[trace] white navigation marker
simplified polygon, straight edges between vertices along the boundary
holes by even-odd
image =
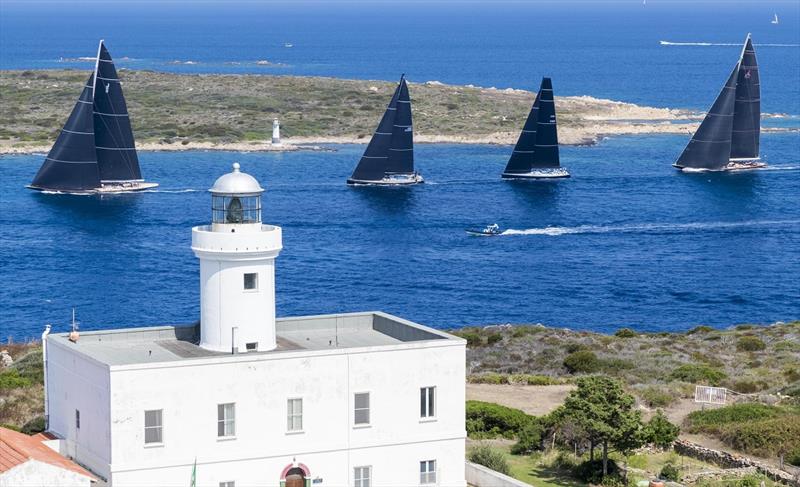
[[[272,145],[278,146],[282,145],[280,137],[280,124],[277,118],[273,120],[272,139],[271,141]]]

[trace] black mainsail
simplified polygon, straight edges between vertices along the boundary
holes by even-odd
[[[39,190],[79,193],[133,191],[156,187],[156,183],[144,183],[142,179],[132,131],[125,101],[114,64],[102,40],[99,45],[95,69],[86,84],[73,110],[41,167],[28,187]]]
[[[382,118],[357,166],[348,180],[347,184],[385,184],[389,185],[422,183],[423,179],[414,169],[413,140],[413,127],[410,96],[407,84],[403,75]]]
[[[141,174],[128,112],[121,85],[113,62],[105,46],[101,40],[98,53],[95,81],[94,110],[95,145],[101,182],[106,183],[141,181]]]
[[[759,158],[760,126],[760,84],[758,68],[756,57],[750,34],[747,35],[739,63],[739,71],[737,79],[730,160],[754,160]]]
[[[723,88],[710,109],[674,166],[681,169],[713,170],[744,169],[763,167],[763,163],[755,162],[759,157],[760,121],[760,85],[757,62],[750,34],[748,34],[740,57]]]
[[[560,165],[557,131],[557,122],[551,78],[543,77],[540,88],[506,167],[502,174],[503,178],[518,179],[569,177],[569,173]]]
[[[94,144],[93,93],[94,72],[89,78],[76,104],[42,165],[31,183],[30,187],[34,189],[56,191],[79,192],[92,190],[100,186],[100,180]]]

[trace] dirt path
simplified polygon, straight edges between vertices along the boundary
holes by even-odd
[[[521,410],[529,414],[539,416],[547,414],[563,403],[569,392],[575,389],[574,385],[533,386],[524,385],[466,384],[466,395],[468,400],[477,400],[495,403]]]

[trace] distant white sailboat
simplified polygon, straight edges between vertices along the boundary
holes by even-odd
[[[779,19],[777,15],[775,12],[773,20],[772,19],[771,24],[779,24]]]

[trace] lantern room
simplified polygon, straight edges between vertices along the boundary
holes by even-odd
[[[210,190],[212,194],[212,222],[214,231],[236,231],[231,225],[261,224],[261,196],[264,191],[256,179],[249,175],[240,171],[239,163],[234,163],[232,171],[218,178]]]

